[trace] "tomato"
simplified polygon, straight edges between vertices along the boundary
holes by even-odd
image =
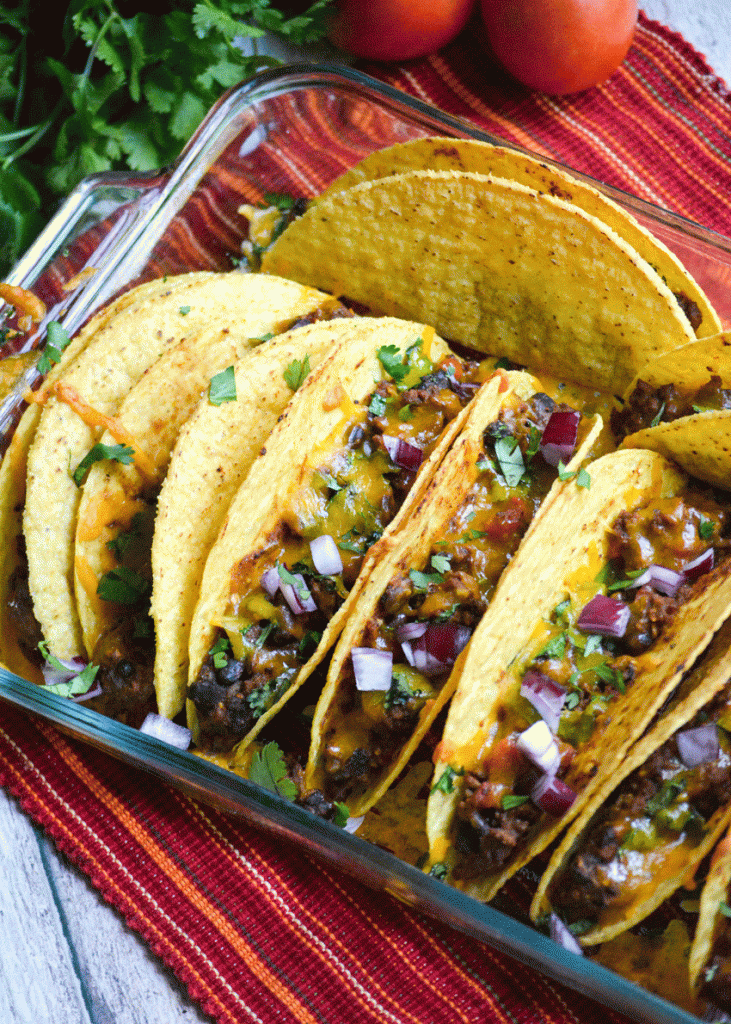
[[[436,51],[450,41],[466,26],[475,0],[337,0],[327,36],[333,44],[355,56],[382,61],[403,60],[423,56]]]
[[[497,59],[517,79],[531,88],[558,95],[579,91],[600,83],[610,76],[624,60],[632,41],[637,17],[637,0],[481,0],[482,14],[489,43]]]

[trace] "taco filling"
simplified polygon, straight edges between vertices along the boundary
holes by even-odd
[[[610,421],[612,431],[618,441],[641,430],[705,411],[731,409],[731,389],[723,388],[721,376],[713,374],[706,383],[691,393],[680,392],[673,383],[655,387],[642,380],[638,381],[621,409],[613,410]]]
[[[327,625],[348,595],[366,554],[396,514],[423,463],[434,449],[444,428],[464,407],[492,371],[492,366],[448,356],[436,365],[424,354],[421,339],[408,350],[404,361],[393,346],[382,346],[377,356],[390,378],[382,380],[362,406],[352,405],[345,424],[319,454],[318,464],[300,486],[293,502],[270,533],[268,546],[242,559],[232,572],[229,606],[218,625],[218,635],[187,695],[196,708],[200,733],[197,743],[205,750],[230,751],[261,716],[283,695],[318,644]]]
[[[570,461],[580,430],[581,414],[539,392],[526,401],[514,394],[505,402],[497,419],[484,430],[477,465],[477,475],[463,502],[429,552],[425,562],[392,577],[362,635],[363,646],[353,650],[348,665],[348,694],[341,705],[337,723],[323,741],[324,796],[340,802],[369,790],[391,764],[412,732],[425,704],[434,701],[490,601],[498,581],[556,476],[559,461]],[[561,452],[551,446],[551,436],[561,436]]]
[[[609,532],[607,562],[593,583],[594,595],[580,606],[568,596],[555,607],[536,650],[520,668],[521,689],[501,708],[490,753],[479,771],[467,772],[464,795],[458,807],[458,863],[453,872],[456,879],[469,879],[500,870],[530,843],[533,828],[546,813],[556,819],[566,813],[589,778],[579,755],[590,746],[593,734],[611,721],[612,708],[652,663],[651,652],[681,607],[694,593],[694,582],[725,557],[728,546],[729,509],[712,492],[687,488],[685,492],[618,515]]]
[[[568,924],[585,932],[595,926],[609,925],[630,915],[633,908],[647,900],[659,885],[682,870],[709,830],[712,820],[731,803],[731,688],[728,684],[694,719],[660,747],[626,779],[601,808],[581,845],[549,890],[552,907]]]

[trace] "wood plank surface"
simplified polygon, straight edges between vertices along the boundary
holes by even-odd
[[[173,976],[149,952],[145,944],[101,898],[77,869],[58,854],[52,843],[33,827],[12,800],[0,790],[0,1020],[5,1024],[207,1024],[212,1019],[200,1011]],[[641,6],[650,17],[677,30],[700,51],[726,83],[731,82],[731,4],[726,0],[647,0]],[[295,51],[276,42],[264,50],[289,60],[332,59],[332,54],[322,47],[309,51]]]

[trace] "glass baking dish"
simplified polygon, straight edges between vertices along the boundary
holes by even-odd
[[[104,174],[88,178],[77,187],[7,279],[10,283],[35,290],[49,310],[36,335],[23,344],[30,348],[43,341],[46,323],[59,319],[72,335],[96,309],[131,284],[189,270],[229,270],[237,263],[247,224],[237,211],[241,203],[258,203],[269,191],[314,196],[354,163],[380,147],[427,135],[474,137],[505,146],[504,142],[351,69],[326,65],[298,65],[263,73],[230,92],[216,104],[171,169],[150,175]],[[363,840],[321,820],[232,773],[42,689],[0,668],[0,698],[58,725],[72,735],[124,761],[147,770],[188,793],[288,840],[381,890],[637,1020],[660,1024],[698,1019],[588,959],[570,953],[527,924],[494,907],[481,904]],[[573,171],[627,208],[680,258],[706,292],[726,325],[731,323],[731,240]],[[5,444],[22,405],[24,390],[38,378],[32,363],[0,407],[0,430]],[[4,356],[20,350],[11,340],[0,352]]]

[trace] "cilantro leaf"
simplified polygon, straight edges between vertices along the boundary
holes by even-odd
[[[417,591],[426,591],[431,583],[437,584],[442,582],[442,575],[438,573],[431,574],[416,570],[410,570],[409,575]]]
[[[107,445],[100,442],[95,444],[79,463],[71,476],[78,487],[81,485],[88,471],[96,461],[113,460],[125,465],[133,464],[135,451],[131,447],[120,444]]]
[[[401,350],[396,345],[386,345],[377,350],[377,356],[385,372],[396,382],[400,381],[407,375],[409,368],[404,362]]]
[[[503,810],[509,810],[517,807],[527,802],[531,798],[526,795],[507,794],[503,796],[501,803]]]
[[[437,781],[432,786],[430,792],[441,792],[447,794],[454,791],[454,779],[465,774],[465,769],[454,769],[451,765],[447,765],[444,771]]]
[[[50,692],[65,697],[79,696],[88,693],[92,686],[99,669],[99,666],[89,662],[81,672],[64,681],[46,684],[44,688],[45,692]],[[40,651],[48,665],[56,671],[67,674],[69,670],[61,661],[49,652],[48,647],[45,641],[41,641],[38,645]]]
[[[133,605],[149,593],[150,587],[149,581],[139,573],[124,566],[118,566],[101,577],[97,589],[97,594],[104,600],[126,605]]]
[[[431,557],[430,562],[433,569],[438,573],[443,574],[449,572],[451,565],[449,556],[441,554],[436,554]]]
[[[294,359],[283,372],[284,379],[288,387],[294,392],[298,390],[304,382],[310,372],[310,357],[307,353],[302,361]]]
[[[501,472],[508,486],[513,487],[519,484],[525,473],[525,466],[521,449],[516,438],[510,437],[500,437],[495,442],[494,448]]]
[[[651,427],[655,427],[658,426],[662,419],[665,409],[667,403],[663,402],[660,407],[657,413],[650,423]]]
[[[295,785],[288,776],[285,762],[281,750],[276,742],[271,741],[253,755],[249,773],[249,779],[264,788],[286,799],[293,801],[296,797],[297,793]]]
[[[433,877],[439,880],[444,880],[448,874],[448,866],[442,862],[438,862],[432,865],[428,873],[430,877]]]
[[[237,400],[235,373],[233,365],[231,365],[214,376],[210,381],[208,394],[210,405],[219,406],[225,403]]]
[[[46,375],[53,365],[59,362],[63,352],[70,342],[70,336],[58,322],[53,321],[48,324],[45,346],[37,365],[39,373]]]
[[[106,543],[106,547],[113,553],[117,561],[121,561],[133,545],[135,541],[141,538],[144,518],[142,512],[138,512],[133,515],[129,529],[125,531],[121,531],[111,540]]]

